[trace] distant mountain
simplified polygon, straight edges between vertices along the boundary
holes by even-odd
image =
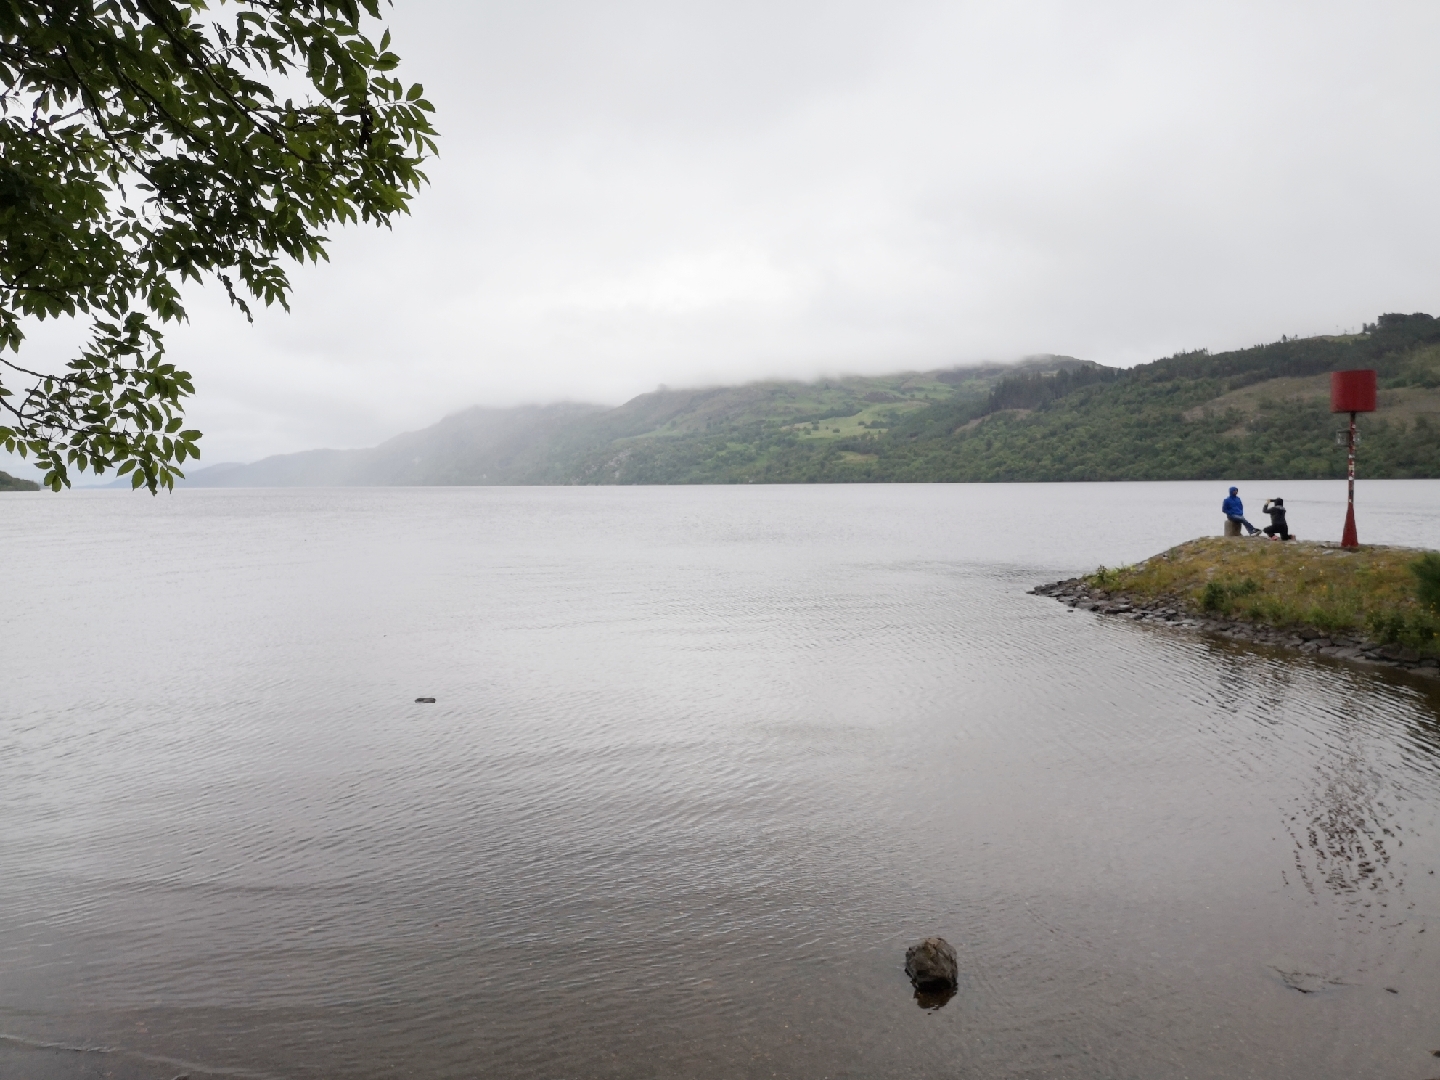
[[[40,485],[33,481],[15,477],[3,471],[0,471],[0,492],[9,491],[40,491]]]
[[[1380,376],[1379,412],[1362,419],[1361,473],[1367,477],[1440,477],[1440,322],[1425,314],[1382,316],[1360,334],[1288,340],[1224,353],[1188,352],[1124,370],[1064,356],[1036,356],[1016,365],[993,364],[890,376],[656,391],[613,408],[571,404],[504,409],[472,408],[368,450],[320,450],[198,470],[184,483],[194,486],[771,483],[822,482],[917,482],[1336,477],[1344,475],[1345,455],[1332,436],[1342,423],[1328,412],[1328,372],[1350,368],[1373,367]]]
[[[1008,365],[993,364],[872,378],[838,378],[809,383],[772,381],[741,386],[678,390],[660,389],[616,407],[576,404],[502,408],[473,407],[447,417],[432,427],[398,436],[372,449],[316,450],[267,458],[252,464],[227,463],[191,471],[182,486],[217,487],[724,482],[735,457],[729,446],[797,442],[829,445],[835,426],[842,431],[881,430],[895,417],[943,403],[980,402],[1007,374],[1069,371],[1097,366],[1071,357],[1043,356]],[[683,478],[652,479],[656,472],[673,473],[681,459],[688,463]]]
[[[572,404],[507,408],[473,407],[447,417],[425,430],[401,434],[374,448],[351,450],[316,450],[270,457],[251,464],[227,463],[192,471],[180,485],[196,487],[372,486],[513,484],[534,482],[531,477],[545,469],[556,444],[564,442],[568,430],[583,421],[610,410],[603,406]]]

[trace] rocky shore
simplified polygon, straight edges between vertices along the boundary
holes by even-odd
[[[1252,643],[1281,647],[1356,663],[1391,667],[1410,671],[1421,676],[1440,677],[1440,662],[1398,645],[1377,643],[1354,637],[1338,636],[1310,627],[1279,628],[1195,611],[1177,596],[1140,598],[1090,585],[1084,578],[1074,578],[1030,589],[1033,595],[1049,596],[1074,609],[1184,631]]]

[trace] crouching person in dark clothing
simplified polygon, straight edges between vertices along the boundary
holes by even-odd
[[[1270,517],[1271,524],[1263,529],[1264,533],[1273,539],[1278,537],[1282,541],[1294,539],[1288,529],[1283,499],[1277,498],[1267,501],[1261,510]]]

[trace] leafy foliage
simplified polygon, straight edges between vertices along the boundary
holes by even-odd
[[[1431,611],[1407,612],[1373,613],[1366,618],[1366,626],[1375,639],[1386,644],[1394,644],[1420,652],[1435,653],[1437,641],[1440,641],[1440,619]]]
[[[70,484],[70,467],[132,474],[134,487],[171,487],[186,459],[198,457],[200,432],[183,428],[183,402],[194,391],[190,376],[164,361],[160,324],[184,318],[182,283],[216,278],[247,318],[251,302],[286,305],[290,287],[284,262],[326,259],[326,227],[358,221],[387,224],[424,181],[423,159],[436,151],[429,105],[419,84],[407,87],[390,74],[400,64],[386,31],[377,42],[367,35],[368,20],[379,20],[378,0],[240,0],[211,11],[204,0],[0,0],[0,377],[0,446],[38,460],[52,489]],[[91,342],[61,373],[45,373],[3,357],[20,351],[25,318],[89,318]],[[20,394],[4,382],[30,380]]]
[[[1107,588],[1115,582],[1118,578],[1120,571],[1108,567],[1102,564],[1092,574],[1087,576],[1087,580],[1093,585],[1100,588]]]

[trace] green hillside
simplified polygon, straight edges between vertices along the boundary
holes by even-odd
[[[1362,418],[1361,474],[1368,478],[1440,477],[1440,322],[1425,314],[1382,316],[1360,334],[1289,340],[1226,353],[1188,352],[1123,371],[1064,356],[1038,357],[1017,365],[993,364],[901,375],[679,390],[660,389],[613,408],[579,404],[467,409],[366,450],[318,450],[196,471],[186,484],[228,486],[1060,481],[1264,477],[1272,479],[1336,478],[1344,475],[1344,452],[1333,437],[1346,421],[1329,413],[1329,371],[1372,366],[1380,375],[1379,412]]]
[[[40,491],[40,485],[36,482],[12,476],[4,471],[0,471],[0,492],[7,491]]]
[[[831,461],[846,463],[867,458],[869,445],[911,416],[940,409],[965,411],[982,408],[1004,377],[1023,371],[1040,377],[1097,366],[1068,357],[1036,357],[1018,366],[990,365],[881,377],[835,378],[812,383],[774,382],[646,394],[573,428],[554,444],[544,483],[724,483],[757,480],[780,474],[797,481],[819,480]]]
[[[1097,367],[1069,357],[1044,356],[1009,365],[991,364],[879,377],[835,378],[809,383],[775,381],[738,386],[675,390],[663,388],[616,407],[574,404],[464,409],[425,429],[400,435],[378,446],[361,450],[317,450],[273,457],[248,465],[230,463],[193,471],[183,486],[292,486],[677,483],[739,482],[751,478],[757,468],[786,468],[807,480],[806,462],[854,456],[834,447],[840,441],[880,436],[906,416],[939,407],[981,409],[1004,378],[1021,373],[1042,375]]]
[[[1057,367],[1014,371],[993,382],[967,381],[968,393],[940,381],[945,372],[907,378],[888,391],[847,392],[844,380],[801,389],[790,383],[750,388],[747,400],[728,390],[645,396],[599,418],[634,415],[633,427],[618,426],[586,451],[556,452],[542,483],[933,482],[1201,479],[1249,476],[1285,479],[1342,477],[1345,452],[1333,440],[1343,421],[1328,412],[1329,371],[1360,367],[1377,368],[1382,389],[1378,413],[1361,418],[1363,475],[1371,478],[1440,477],[1440,321],[1419,314],[1382,316],[1362,334],[1289,340],[1228,353],[1190,352],[1125,370],[1071,362]],[[704,408],[707,393],[726,404],[712,413]],[[649,413],[664,401],[674,407],[664,418]]]

